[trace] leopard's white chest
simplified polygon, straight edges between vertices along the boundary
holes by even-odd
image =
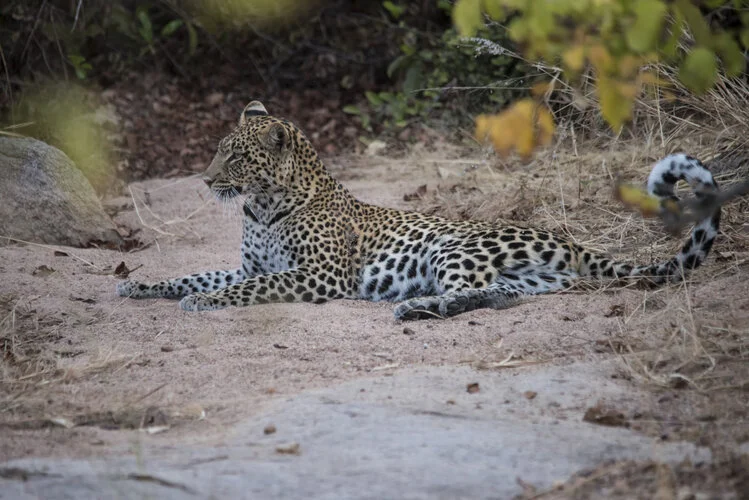
[[[297,267],[296,257],[287,243],[283,240],[281,231],[276,227],[271,228],[245,217],[241,249],[243,270],[247,276],[251,276],[275,273]]]

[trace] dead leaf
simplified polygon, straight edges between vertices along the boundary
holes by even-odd
[[[274,348],[281,349],[281,350],[288,349],[288,346],[282,345],[277,343],[273,343],[275,344],[272,344]]]
[[[615,304],[610,307],[610,308],[608,312],[604,314],[604,317],[619,317],[624,316],[624,306],[620,304]]]
[[[263,429],[263,432],[265,435],[274,434],[277,430],[275,426],[276,425],[270,424]]]
[[[82,302],[88,304],[94,304],[98,302],[95,299],[91,298],[87,298],[71,296],[68,298],[72,301],[77,301]]]
[[[61,257],[65,257],[69,256],[69,254],[63,251],[55,250],[53,254],[55,256]]]
[[[287,444],[279,445],[275,448],[277,453],[281,454],[300,455],[300,447],[299,443],[293,442]]]
[[[126,265],[123,260],[121,263],[117,265],[114,271],[114,275],[120,278],[127,279],[131,271]]]
[[[583,417],[583,421],[589,422],[594,424],[615,427],[629,427],[629,423],[624,414],[615,409],[606,407],[599,401],[596,405],[587,409]]]
[[[32,272],[33,277],[34,276],[45,277],[56,272],[54,269],[49,267],[45,265],[42,265],[38,267]]]
[[[475,383],[471,383],[467,384],[466,389],[469,394],[478,393],[480,390],[479,383],[477,382],[473,382]]]
[[[427,191],[427,185],[425,184],[420,186],[412,193],[408,193],[403,196],[404,201],[413,201],[422,199],[426,195]]]
[[[530,391],[525,391],[523,394],[526,399],[530,400],[534,399],[537,395],[537,392],[528,390]]]

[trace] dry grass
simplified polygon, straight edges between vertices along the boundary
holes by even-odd
[[[662,499],[713,498],[744,498],[736,495],[744,492],[749,484],[749,458],[745,456],[732,456],[707,463],[692,464],[688,461],[673,465],[652,461],[645,462],[623,461],[604,463],[594,469],[580,472],[564,483],[543,491],[538,491],[530,485],[525,485],[523,493],[515,498],[519,500],[543,499],[547,500],[608,498],[613,499],[650,498]]]
[[[0,364],[0,413],[11,411],[27,399],[31,394],[43,389],[53,390],[54,386],[61,383],[67,383],[107,371],[118,370],[133,362],[139,355],[125,355],[114,350],[90,354],[70,348],[58,342],[62,338],[61,331],[74,327],[77,320],[57,314],[50,314],[36,309],[34,297],[19,298],[11,295],[0,296]]]
[[[460,176],[447,178],[440,186],[428,191],[417,201],[418,210],[458,219],[477,219],[545,228],[563,234],[582,245],[637,264],[663,260],[676,254],[684,239],[670,237],[659,222],[625,211],[612,195],[616,180],[643,184],[653,163],[668,154],[683,150],[708,162],[722,188],[749,178],[749,144],[745,132],[749,123],[749,109],[745,104],[749,86],[743,81],[723,80],[706,96],[690,96],[679,86],[669,68],[658,68],[662,78],[670,80],[677,100],[644,96],[637,104],[634,123],[626,132],[616,138],[607,131],[594,105],[576,113],[574,125],[560,124],[557,143],[525,165],[516,160],[486,162],[483,156],[474,160],[479,169],[463,169]],[[739,199],[723,207],[722,230],[707,265],[681,284],[650,291],[639,290],[641,303],[627,306],[620,317],[620,332],[604,351],[620,360],[620,376],[657,392],[679,390],[695,396],[690,401],[692,414],[677,416],[678,432],[705,436],[705,422],[686,424],[696,413],[712,413],[725,429],[744,429],[727,440],[735,440],[749,433],[743,414],[749,382],[749,290],[745,277],[749,266],[749,199]],[[575,286],[587,293],[610,293],[620,285],[596,282]],[[500,367],[513,359],[511,353],[488,361],[479,359],[479,363]],[[573,89],[563,89],[555,95],[572,103]],[[585,99],[595,99],[592,87],[587,86]],[[662,421],[651,430],[658,436]]]

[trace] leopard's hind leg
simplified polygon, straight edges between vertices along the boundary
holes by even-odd
[[[484,288],[463,288],[449,291],[441,295],[413,298],[400,303],[394,310],[395,319],[409,320],[450,317],[473,310],[482,308],[503,309],[516,303],[525,295],[536,295],[563,289],[569,287],[573,279],[577,277],[577,273],[570,271],[537,272],[527,271],[522,273],[508,272],[501,274],[488,286]]]

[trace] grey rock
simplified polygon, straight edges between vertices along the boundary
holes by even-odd
[[[139,437],[137,451],[111,450],[111,455],[77,459],[32,457],[0,463],[0,498],[28,499],[251,498],[274,500],[294,498],[371,500],[395,498],[413,500],[452,499],[508,499],[523,492],[518,479],[544,490],[578,472],[611,460],[711,461],[711,451],[686,442],[662,442],[627,429],[594,425],[581,419],[586,407],[601,399],[616,400],[634,397],[630,388],[602,376],[606,371],[588,364],[577,364],[574,369],[564,366],[505,373],[478,372],[465,367],[427,367],[403,369],[391,376],[361,379],[293,396],[232,427],[218,445],[184,442],[177,446]],[[465,391],[466,382],[480,381],[481,391],[471,394]],[[298,454],[279,453],[279,447],[287,448],[291,442],[299,445]],[[532,401],[522,394],[528,387],[539,393]],[[269,435],[263,430],[270,422],[278,429]]]
[[[29,138],[0,137],[0,227],[0,236],[41,243],[81,247],[96,243],[118,246],[124,242],[110,219],[105,213],[101,203],[89,182],[70,159],[62,151],[43,142]]]

